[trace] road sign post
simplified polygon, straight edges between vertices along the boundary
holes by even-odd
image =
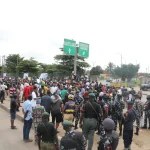
[[[76,41],[67,39],[64,39],[64,51],[66,54],[75,56],[76,52]]]
[[[74,57],[74,73],[76,76],[77,70],[77,57],[78,51],[78,47],[76,47],[76,53]]]
[[[76,76],[77,72],[77,57],[78,55],[82,57],[87,58],[89,57],[89,44],[85,43],[79,42],[79,47],[76,46],[76,41],[67,39],[64,39],[64,45],[63,50],[66,54],[74,56],[74,73]]]
[[[87,58],[89,57],[89,44],[85,43],[79,42],[79,48],[78,55],[82,57]]]

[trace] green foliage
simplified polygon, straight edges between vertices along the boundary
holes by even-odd
[[[135,77],[140,67],[139,65],[128,64],[128,65],[123,64],[122,67],[117,67],[113,70],[113,74],[116,76],[120,78],[124,81],[125,81],[125,79],[131,80],[134,76]]]
[[[114,71],[115,65],[111,62],[109,62],[107,67],[106,70],[109,74],[112,74],[113,69]]]
[[[38,66],[38,62],[32,58],[28,60],[23,60],[18,64],[17,68],[20,74],[21,73],[35,73],[36,74],[37,73],[39,69]]]
[[[57,55],[53,58],[59,63],[56,67],[57,69],[58,70],[62,72],[69,72],[71,73],[74,69],[74,56],[71,56],[63,54],[61,55]],[[85,62],[84,58],[80,57],[77,57],[77,72],[78,74],[82,74],[86,71],[83,69],[90,67],[90,65],[86,62]]]
[[[17,70],[17,65],[22,61],[23,61],[24,58],[22,56],[21,58],[19,54],[10,54],[6,59],[6,65],[5,63],[7,70],[8,73],[16,72],[17,71],[16,68]]]
[[[101,67],[102,66],[95,66],[97,67],[93,67],[90,71],[90,75],[101,75],[99,74],[103,73],[103,71]]]

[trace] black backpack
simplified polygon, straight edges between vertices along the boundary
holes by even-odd
[[[74,132],[72,133],[66,134],[63,138],[62,136],[61,143],[61,147],[65,148],[63,149],[65,150],[69,150],[73,149],[77,150],[81,150],[81,144],[80,144],[82,141],[82,136],[83,136],[81,132]]]

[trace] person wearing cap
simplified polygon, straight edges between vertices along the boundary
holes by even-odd
[[[146,129],[147,129],[147,120],[149,120],[149,130],[150,128],[150,95],[147,95],[147,100],[144,105],[144,113],[145,111],[144,120],[144,126],[141,128]]]
[[[124,146],[124,150],[131,150],[131,147],[133,135],[133,124],[136,118],[136,113],[134,109],[133,108],[133,102],[128,102],[128,109],[126,113],[125,113],[123,117],[124,121],[124,127],[123,134]]]
[[[137,124],[135,135],[139,135],[140,122],[141,118],[143,115],[143,105],[140,99],[140,95],[136,94],[134,95],[135,99],[134,106],[133,107],[136,112],[136,126]]]
[[[104,134],[101,135],[101,140],[100,138],[99,146],[98,150],[104,149],[104,146],[106,149],[106,147],[112,150],[116,150],[119,142],[119,134],[114,130],[115,128],[115,124],[113,120],[109,118],[106,118],[103,122],[102,124],[104,129]]]
[[[64,136],[62,138],[60,142],[60,150],[85,150],[86,148],[86,140],[84,136],[81,132],[74,132],[72,129],[72,127],[74,127],[72,123],[73,122],[67,121],[69,120],[64,120],[64,122],[62,124],[63,128],[66,132]]]
[[[89,96],[89,102],[88,102],[82,106],[81,110],[80,121],[80,126],[81,128],[83,123],[83,127],[82,130],[84,135],[86,139],[87,141],[88,139],[88,150],[92,150],[93,145],[93,141],[95,130],[96,130],[99,117],[102,117],[102,111],[100,106],[99,104],[95,102],[95,97],[94,93],[90,93]],[[99,116],[100,114],[101,116]]]
[[[37,128],[38,144],[39,150],[59,150],[59,143],[57,135],[57,132],[54,126],[54,124],[49,122],[49,113],[45,112],[42,115],[42,122],[38,124]]]

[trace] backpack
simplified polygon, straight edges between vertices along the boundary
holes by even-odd
[[[112,147],[113,137],[109,135],[108,136],[106,132],[105,135],[101,136],[101,140],[99,144],[98,150],[112,150]]]
[[[82,140],[82,133],[78,132],[74,132],[72,133],[66,134],[63,138],[62,136],[61,143],[61,147],[65,149],[66,150],[73,150],[71,149],[76,150],[81,150],[81,144],[80,144]]]

